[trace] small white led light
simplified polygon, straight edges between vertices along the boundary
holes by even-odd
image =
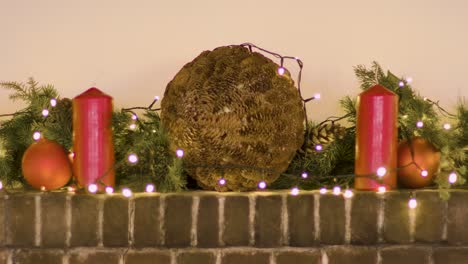
[[[53,97],[50,101],[50,105],[53,107],[55,107],[57,104],[57,100],[54,98]]]
[[[123,196],[128,198],[132,196],[132,191],[128,188],[123,188],[122,190],[122,194]]]
[[[132,114],[131,119],[133,120],[137,120],[138,118],[139,117],[135,114]]]
[[[428,175],[428,171],[426,170],[422,170],[420,174],[421,174],[422,177],[427,177]]]
[[[320,151],[323,150],[323,146],[321,144],[317,144],[316,146],[315,144],[315,149],[316,151]]]
[[[49,114],[49,110],[47,109],[43,109],[42,111],[42,115],[45,117],[47,117]]]
[[[456,173],[454,172],[453,172],[449,174],[448,180],[450,184],[454,184],[457,180],[458,177]]]
[[[291,195],[295,196],[299,194],[299,188],[297,187],[293,187],[291,190]]]
[[[37,131],[33,133],[33,138],[36,142],[37,141],[41,138],[41,133]]]
[[[268,186],[267,185],[265,181],[260,181],[258,184],[258,188],[260,189],[264,189]]]
[[[327,189],[324,187],[319,190],[320,194],[326,194],[327,193]]]
[[[411,198],[408,203],[409,208],[414,209],[417,207],[417,200],[415,198]]]
[[[138,162],[138,156],[135,154],[131,154],[128,156],[128,160],[129,162],[134,164]]]
[[[416,124],[416,125],[418,128],[422,128],[424,125],[425,124],[421,121],[418,121]]]
[[[98,186],[95,184],[90,184],[88,187],[88,191],[91,193],[96,193],[98,189]]]
[[[348,198],[352,198],[354,194],[353,194],[352,190],[348,189],[343,193],[343,195],[344,197],[350,199]]]
[[[399,83],[399,87],[403,87],[405,85],[403,81],[400,81]]]
[[[316,93],[314,96],[314,99],[320,99],[321,98],[321,94],[320,93]]]
[[[451,125],[449,123],[445,123],[443,126],[444,129],[446,130],[450,130],[451,129]]]
[[[387,173],[387,171],[385,167],[379,167],[377,170],[377,175],[378,177],[382,177],[386,175]]]
[[[278,74],[280,75],[284,75],[285,71],[285,68],[283,67],[279,67],[278,70]]]
[[[308,173],[307,172],[303,172],[301,175],[302,178],[304,179],[308,178]]]
[[[178,158],[182,158],[184,155],[184,151],[181,149],[177,149],[176,151],[176,155]]]
[[[223,178],[222,178],[218,180],[218,184],[222,186],[224,186],[226,184],[226,180]]]
[[[108,194],[113,194],[114,190],[113,187],[109,186],[108,185],[105,189],[105,192]]]
[[[337,186],[336,185],[333,189],[333,194],[336,195],[340,195],[341,193],[341,187]]]
[[[378,193],[382,194],[386,192],[387,190],[385,186],[379,186],[378,189]]]
[[[147,193],[151,193],[155,191],[155,186],[152,184],[147,184],[145,190]]]
[[[136,128],[136,124],[132,123],[134,124],[130,124],[129,127],[131,130],[135,130]]]

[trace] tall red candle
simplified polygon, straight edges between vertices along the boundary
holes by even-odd
[[[388,189],[392,189],[396,187],[397,181],[396,175],[397,159],[397,140],[398,132],[397,128],[398,106],[398,96],[391,91],[380,85],[376,85],[360,94],[358,101],[356,132],[355,188],[359,190],[377,190],[379,186],[384,186]],[[380,180],[368,176],[376,176],[378,168],[385,168],[386,174],[382,176]]]
[[[115,181],[114,166],[114,149],[112,137],[112,128],[111,124],[113,108],[112,97],[93,87],[73,99],[73,133],[74,137],[73,145],[75,156],[74,155],[73,168],[74,176],[80,186],[86,187],[90,184],[95,183],[102,189],[106,186],[114,186]]]

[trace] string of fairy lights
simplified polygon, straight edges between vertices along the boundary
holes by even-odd
[[[239,46],[247,48],[251,53],[255,50],[265,53],[279,60],[279,66],[276,72],[280,75],[284,75],[286,71],[284,64],[286,60],[291,60],[296,62],[299,69],[297,77],[297,87],[299,95],[302,101],[306,129],[305,146],[309,138],[309,124],[307,116],[307,103],[321,98],[320,94],[316,94],[309,98],[304,98],[302,93],[301,86],[302,72],[304,64],[298,57],[286,56],[264,49],[250,43],[244,43]],[[288,176],[298,180],[316,180],[318,183],[320,179],[336,179],[340,178],[351,179],[354,177],[366,177],[374,179],[381,182],[383,177],[394,170],[399,170],[399,168],[388,169],[384,167],[379,167],[375,173],[367,175],[353,175],[355,174],[325,176],[309,177],[308,173],[304,168],[304,164],[300,176],[294,175],[283,174],[283,176]],[[154,106],[160,100],[160,96],[155,96],[152,102],[146,107],[140,107],[122,108],[121,112],[127,112],[131,114],[131,122],[128,129],[135,130],[140,121],[136,110],[157,111],[161,109]],[[354,195],[353,190],[346,186],[344,190],[341,186],[337,185],[328,188],[325,186],[318,190],[320,194],[325,194],[330,193],[337,196],[341,195],[346,199],[351,199]],[[268,172],[268,169],[239,165],[205,165],[186,165],[188,166],[225,169],[234,168],[258,170],[264,172]],[[47,118],[50,112],[50,108],[57,107],[57,98],[51,98],[48,107],[42,110],[42,117]],[[449,117],[454,117],[454,115],[448,112],[440,106],[438,102],[425,98],[423,99],[437,107],[442,114]],[[93,194],[99,192],[99,178],[96,182],[86,186],[86,191]],[[428,177],[428,171],[420,167],[413,159],[412,163],[404,166],[414,165],[418,168],[422,177]],[[412,192],[407,205],[412,209],[417,207],[417,200]],[[459,178],[455,171],[449,174],[448,178],[449,184],[455,184]],[[127,161],[132,164],[138,163],[138,156],[131,152],[127,157]],[[121,188],[121,194],[125,197],[132,197],[134,192],[129,188]],[[147,184],[145,188],[145,193],[153,193],[157,191],[154,184]],[[338,121],[347,117],[347,115],[340,117],[330,117],[321,123]],[[399,82],[399,87],[402,88],[412,82],[412,78],[407,78]],[[263,179],[257,183],[258,190],[266,190],[267,184]],[[104,192],[109,195],[116,193],[113,187],[105,185]],[[34,131],[32,136],[35,141],[40,140],[42,136],[40,131]],[[177,149],[175,155],[179,159],[183,159],[184,153],[183,149]],[[299,187],[293,187],[289,190],[291,195],[298,195],[300,191]],[[376,192],[381,195],[387,191],[386,186],[380,185]],[[218,181],[219,186],[227,185],[226,179],[221,176]],[[449,123],[444,123],[442,127],[446,130],[451,130],[453,126]],[[314,147],[315,151],[319,152],[323,150],[323,146],[317,143]],[[423,120],[418,120],[415,125],[418,128],[423,128],[424,124]],[[70,192],[75,192],[78,190],[73,186],[69,186],[65,188]],[[4,188],[0,180],[0,191]],[[69,153],[73,157],[73,153]]]

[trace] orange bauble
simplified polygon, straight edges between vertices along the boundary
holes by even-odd
[[[51,190],[60,188],[67,184],[72,175],[70,161],[63,147],[58,143],[43,138],[32,144],[26,151],[23,156],[22,163],[22,169],[23,175],[27,182],[34,188],[39,189]]]
[[[410,188],[422,188],[430,185],[433,181],[434,176],[439,167],[440,161],[440,152],[428,141],[420,137],[415,137],[408,141],[404,141],[399,144],[398,151],[398,182],[400,186]],[[422,171],[427,171],[427,176],[423,176]],[[413,152],[413,157],[411,153],[411,148]]]

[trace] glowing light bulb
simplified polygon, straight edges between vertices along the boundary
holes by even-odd
[[[138,156],[135,154],[131,154],[128,156],[128,160],[129,162],[134,164],[138,162]]]
[[[323,187],[324,188],[322,188],[319,190],[320,194],[326,194],[327,193],[327,189]]]
[[[45,186],[41,186],[40,189],[42,191],[46,191],[46,187]]]
[[[450,184],[454,184],[457,180],[458,177],[456,173],[454,172],[453,172],[449,174],[448,180]]]
[[[0,183],[0,191],[3,187],[3,184],[1,180]]]
[[[75,156],[75,153],[74,152],[70,152],[68,155],[69,159],[73,160]]]
[[[402,81],[399,82],[399,87],[403,87],[404,86],[404,82]]]
[[[258,188],[263,189],[265,189],[267,185],[265,181],[260,181],[258,184]]]
[[[285,71],[285,68],[283,67],[279,67],[278,70],[278,74],[280,75],[284,75]]]
[[[408,77],[407,79],[406,77],[406,81],[407,83],[411,83],[413,81],[412,77]]]
[[[176,151],[176,155],[178,158],[182,158],[184,155],[184,151],[181,149],[177,149]]]
[[[343,195],[344,197],[350,199],[348,198],[352,198],[354,194],[353,193],[350,189],[349,189],[345,190],[345,191]]]
[[[341,187],[337,186],[336,185],[333,189],[333,194],[336,195],[340,195],[341,193]]]
[[[386,187],[384,186],[379,186],[378,189],[378,193],[380,193],[381,194],[386,192]]]
[[[320,93],[316,93],[314,96],[314,99],[320,99],[321,98],[321,94]]]
[[[126,188],[122,189],[122,194],[123,196],[128,198],[132,196],[132,192],[129,188]]]
[[[422,128],[424,125],[425,124],[421,121],[418,121],[416,124],[416,125],[418,128]]]
[[[378,177],[382,177],[386,175],[387,173],[387,171],[385,167],[379,167],[377,170],[377,175]]]
[[[317,151],[321,151],[323,148],[324,147],[320,144],[319,144],[315,145],[316,152]]]
[[[449,123],[445,123],[443,126],[444,129],[446,130],[450,130],[451,129],[451,125]]]
[[[308,178],[308,173],[307,172],[303,172],[301,175],[302,178],[304,179]]]
[[[299,191],[298,187],[293,187],[291,190],[291,195],[295,196],[299,194]]]
[[[428,175],[428,171],[426,170],[422,170],[420,174],[421,174],[422,177],[427,177]]]
[[[223,178],[222,178],[218,180],[218,184],[222,186],[224,186],[226,184],[226,180]]]
[[[154,99],[155,101],[159,101],[160,97],[159,96],[155,96]]]
[[[129,127],[131,130],[135,130],[136,128],[136,124],[130,124]]]
[[[47,109],[43,109],[42,111],[42,115],[45,117],[47,117],[49,114],[49,110]]]
[[[50,101],[50,105],[53,107],[55,107],[57,104],[57,100],[54,98],[53,97]]]
[[[96,193],[98,189],[98,186],[95,184],[90,184],[88,187],[88,191],[91,193]]]
[[[36,142],[37,141],[41,138],[41,133],[37,131],[33,133],[33,138]]]
[[[155,131],[153,128],[152,133],[156,133],[156,129]]]
[[[155,191],[155,186],[153,184],[150,184],[146,185],[145,191],[148,193],[151,193]]]
[[[105,192],[108,194],[113,194],[114,190],[113,187],[109,186],[108,185],[105,189]]]
[[[135,114],[132,114],[131,119],[133,120],[137,120],[138,118],[139,117]]]
[[[417,200],[415,198],[411,198],[408,203],[409,208],[414,209],[417,207]]]
[[[67,188],[68,192],[75,192],[76,188],[73,186],[68,186]]]

